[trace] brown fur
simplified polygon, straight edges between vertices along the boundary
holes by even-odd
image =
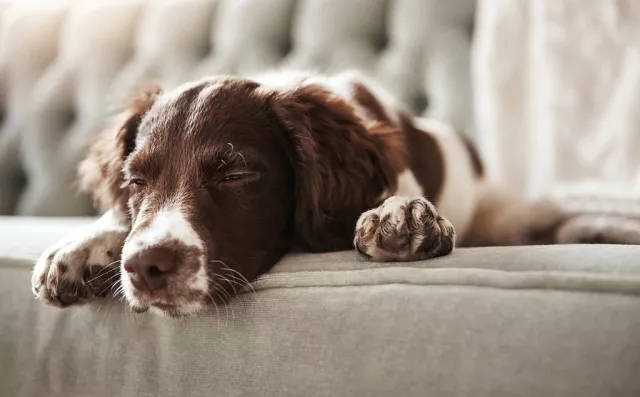
[[[423,196],[433,203],[437,204],[444,182],[445,165],[442,152],[437,142],[432,136],[417,128],[409,115],[401,114],[401,122],[407,138],[407,144],[411,152],[409,167],[414,173],[417,180],[423,188]]]
[[[296,178],[296,194],[295,227],[297,240],[306,248],[315,251],[345,249],[351,246],[355,222],[364,209],[372,208],[378,204],[383,191],[395,189],[397,173],[403,168],[404,144],[402,131],[388,124],[376,123],[367,128],[355,115],[353,107],[340,98],[330,93],[320,86],[303,86],[293,92],[277,93],[271,96],[273,110],[282,124],[289,132],[295,154],[293,159]]]
[[[474,172],[477,177],[481,177],[484,176],[484,166],[480,156],[475,146],[471,140],[467,136],[460,134],[459,136],[463,143],[471,160],[472,165]]]
[[[158,87],[150,87],[142,92],[139,96],[132,99],[128,109],[120,116],[117,122],[120,126],[114,129],[106,129],[98,135],[96,140],[91,146],[88,157],[79,164],[79,186],[81,191],[92,193],[95,205],[103,211],[115,207],[120,211],[126,213],[128,195],[123,186],[123,179],[122,172],[124,161],[131,152],[135,144],[135,134],[145,112],[150,108],[160,91]]]
[[[392,124],[391,118],[389,116],[388,111],[382,104],[362,82],[356,82],[353,84],[354,96],[354,100],[358,102],[367,112],[370,118],[379,122],[388,124]]]

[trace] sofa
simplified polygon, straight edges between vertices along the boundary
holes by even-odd
[[[87,226],[96,214],[88,198],[73,192],[75,169],[93,135],[103,127],[119,102],[147,80],[158,81],[167,89],[204,74],[230,73],[247,75],[273,68],[309,69],[327,72],[356,68],[390,90],[409,111],[446,120],[475,140],[470,67],[475,9],[474,1],[400,0],[184,0],[45,3],[36,7],[5,4],[0,12],[0,382],[0,396],[174,396],[178,395],[263,396],[640,396],[640,245],[566,245],[477,248],[457,248],[451,255],[423,262],[369,263],[350,251],[315,254],[292,252],[225,307],[213,307],[195,318],[177,319],[131,312],[125,303],[108,297],[86,305],[64,309],[47,306],[31,297],[30,278],[32,264],[48,245]]]

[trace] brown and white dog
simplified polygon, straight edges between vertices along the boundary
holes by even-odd
[[[238,286],[267,271],[293,246],[315,252],[354,248],[371,261],[416,260],[449,254],[458,240],[461,245],[484,245],[552,242],[552,233],[562,219],[551,206],[532,207],[492,193],[484,186],[482,166],[473,148],[446,125],[399,112],[382,92],[352,73],[332,77],[289,75],[284,79],[253,80],[231,77],[216,77],[184,85],[169,93],[148,92],[136,100],[115,129],[103,132],[80,167],[81,188],[92,192],[97,205],[106,212],[85,234],[65,240],[46,250],[35,265],[31,284],[35,296],[59,307],[82,302],[118,287],[136,312],[152,308],[172,316],[192,313],[211,303],[226,303]]]

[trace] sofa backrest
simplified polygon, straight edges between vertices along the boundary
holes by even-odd
[[[358,69],[390,90],[405,107],[413,112],[443,119],[469,134],[473,131],[469,63],[475,5],[473,0],[439,1],[435,0],[196,0],[112,1],[72,2],[33,7],[16,4],[1,10],[0,27],[0,214],[63,215],[85,215],[94,211],[88,198],[75,193],[74,182],[77,164],[84,154],[91,137],[102,128],[121,103],[145,81],[156,80],[167,89],[189,80],[212,74],[251,74],[274,68],[302,69],[329,73],[349,69]]]

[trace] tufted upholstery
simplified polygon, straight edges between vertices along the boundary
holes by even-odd
[[[151,0],[145,1],[71,2],[36,8],[17,6],[2,9],[0,46],[0,214],[71,215],[87,214],[93,211],[87,198],[74,194],[73,185],[76,166],[91,136],[103,127],[108,116],[114,113],[116,104],[147,80],[158,80],[165,89],[204,75],[222,73],[249,74],[280,67],[331,72],[355,68],[376,79],[390,90],[410,110],[447,120],[468,133],[474,131],[470,101],[469,54],[474,12],[474,0],[298,0]]]

